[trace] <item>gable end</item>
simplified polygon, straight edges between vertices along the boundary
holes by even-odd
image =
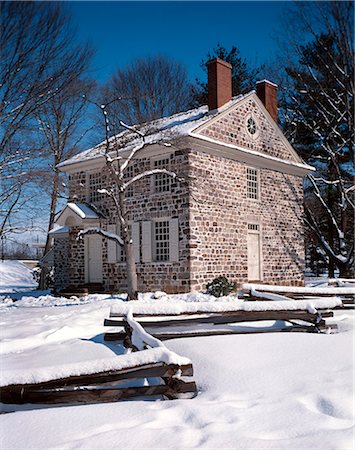
[[[206,123],[196,128],[189,135],[224,145],[233,146],[243,149],[252,151],[285,161],[298,164],[305,164],[287,140],[265,107],[254,92],[245,97],[239,102],[216,116]],[[255,123],[258,131],[252,135],[248,129],[248,119]]]

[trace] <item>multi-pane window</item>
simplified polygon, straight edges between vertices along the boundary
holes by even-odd
[[[156,174],[154,178],[154,184],[155,192],[166,192],[170,191],[170,176],[166,174]],[[169,170],[169,158],[163,158],[165,159],[154,160],[154,169],[165,169]]]
[[[98,192],[98,189],[102,189],[102,178],[100,173],[90,173],[89,176],[89,202],[95,202],[99,201],[103,198],[103,194]]]
[[[247,197],[251,199],[258,200],[259,198],[259,191],[258,174],[258,170],[253,168],[247,168]]]
[[[155,253],[155,261],[169,261],[169,221],[167,220],[165,221],[158,221],[154,223]]]
[[[259,225],[257,224],[248,224],[248,230],[251,231],[259,231]]]
[[[255,135],[257,131],[257,128],[256,123],[252,117],[249,117],[247,120],[247,128],[248,132],[252,135]]]

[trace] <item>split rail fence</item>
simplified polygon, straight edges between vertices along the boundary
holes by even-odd
[[[256,311],[234,310],[219,312],[191,312],[187,311],[176,314],[144,314],[136,313],[135,318],[152,336],[162,341],[167,339],[206,336],[278,332],[333,332],[337,330],[337,325],[326,322],[325,318],[333,318],[334,312],[327,309],[311,312],[306,308],[288,309],[286,305],[284,310],[268,310]],[[104,325],[108,327],[119,327],[124,329],[106,331],[104,340],[111,341],[129,339],[129,331],[124,313],[116,312],[112,310],[109,318],[104,320]],[[263,321],[279,321],[277,325],[255,327],[246,325]]]
[[[143,330],[131,317],[126,323],[126,327],[129,332],[129,338],[125,339],[125,345],[130,347],[135,354],[114,356],[120,364],[125,362],[124,358],[135,361],[151,361],[147,364],[142,363],[115,370],[98,371],[94,373],[70,376],[34,383],[14,383],[5,385],[0,388],[0,402],[7,404],[23,404],[27,403],[46,404],[57,404],[68,403],[72,404],[89,403],[114,402],[121,400],[140,397],[157,396],[172,399],[188,396],[190,398],[196,395],[197,389],[194,381],[185,381],[181,377],[191,377],[193,373],[192,363],[187,358],[183,358],[170,351],[159,341],[155,339]],[[36,377],[36,373],[31,373],[29,379]]]
[[[342,285],[334,286],[334,282],[332,286],[318,288],[314,287],[279,286],[256,284],[242,284],[242,290],[246,300],[262,300],[264,294],[264,300],[269,300],[268,294],[286,297],[294,300],[319,299],[323,298],[324,299],[336,297],[342,300],[342,306],[351,307],[355,305],[355,284],[353,287],[353,280],[348,280],[348,284],[352,286],[346,286]],[[341,305],[337,307],[338,309]]]

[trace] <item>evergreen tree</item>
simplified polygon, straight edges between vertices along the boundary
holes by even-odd
[[[249,91],[255,88],[255,84],[260,71],[260,69],[251,69],[248,65],[245,59],[242,58],[238,49],[234,46],[229,50],[219,44],[210,52],[206,56],[201,62],[200,66],[205,72],[207,77],[207,62],[215,58],[219,58],[231,64],[232,66],[232,95],[235,96]],[[207,104],[208,94],[208,89],[207,82],[197,79],[194,89],[194,98],[197,105]]]
[[[329,263],[328,268],[330,276],[334,276],[334,271],[337,267],[341,276],[349,276],[353,271],[354,235],[354,188],[353,184],[354,170],[354,121],[353,117],[354,103],[354,64],[352,10],[350,3],[332,2],[328,5],[321,6],[323,15],[332,26],[327,27],[321,32],[313,32],[311,41],[305,45],[297,47],[298,57],[294,64],[287,67],[286,72],[292,84],[292,90],[285,100],[285,128],[295,147],[306,161],[317,169],[316,173],[309,176],[306,185],[306,196],[305,207],[307,223],[327,256]]]

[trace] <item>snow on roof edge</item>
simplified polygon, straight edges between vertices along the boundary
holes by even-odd
[[[178,137],[189,136],[191,131],[195,129],[199,126],[208,121],[213,117],[233,106],[243,99],[250,95],[255,94],[255,90],[252,90],[244,94],[240,94],[231,98],[232,99],[220,108],[209,112],[207,104],[205,105],[182,112],[177,113],[170,116],[161,118],[141,124],[134,125],[141,128],[145,126],[157,126],[157,129],[151,134],[146,135],[147,138],[166,132],[168,130],[174,131],[176,132],[179,127],[182,132],[170,135],[170,139]],[[87,155],[95,151],[99,151],[102,146],[107,142],[105,140],[100,143],[82,152],[67,160],[60,163],[57,167],[60,168],[90,160],[98,159],[102,157],[103,153],[85,157]],[[130,134],[129,130],[125,130],[109,138],[110,143],[111,142],[119,137]],[[132,143],[132,141],[122,147],[119,151],[127,151]],[[180,119],[181,123],[175,125],[176,119]],[[147,142],[147,145],[158,143],[156,142]],[[159,128],[159,125],[163,125],[166,124],[168,126]],[[189,129],[188,124],[191,124],[191,129]],[[168,140],[169,136],[166,136],[166,140]],[[190,120],[188,116],[192,116]],[[185,116],[187,119],[183,119]]]
[[[208,106],[204,105],[186,111],[177,113],[167,117],[163,117],[152,121],[132,126],[141,128],[151,126],[156,128],[153,133],[145,135],[146,137],[153,136],[164,131],[175,128],[180,125],[174,125],[174,124],[178,118],[181,122],[180,126],[186,125],[186,123],[198,121],[204,117],[206,121],[210,118],[208,115]],[[85,160],[84,156],[94,151],[99,151],[102,146],[106,144],[106,140],[104,140],[95,146],[81,152],[71,158],[62,162],[57,165],[58,168],[81,162]],[[123,136],[133,134],[129,130],[125,130],[109,138],[109,142],[112,142],[113,140]],[[96,159],[102,157],[104,154],[94,155],[86,159]],[[120,151],[124,151],[128,149],[130,143],[121,147]],[[194,114],[190,120],[187,118],[193,114]],[[163,127],[164,123],[168,126]],[[187,119],[183,120],[185,116]],[[182,135],[187,135],[187,131],[186,133]],[[148,143],[146,144],[152,144],[152,142]]]
[[[200,135],[192,131],[189,135],[192,137],[196,138],[231,148],[247,153],[251,154],[268,159],[273,160],[277,162],[307,170],[312,172],[316,170],[314,167],[309,165],[305,163],[300,163],[286,160],[273,156],[269,155],[253,150],[244,148],[233,144],[223,143],[208,136]]]
[[[67,205],[73,212],[77,214],[80,218],[85,219],[98,219],[99,217],[97,213],[89,206],[83,203],[77,202],[79,203],[69,202],[68,201]]]

